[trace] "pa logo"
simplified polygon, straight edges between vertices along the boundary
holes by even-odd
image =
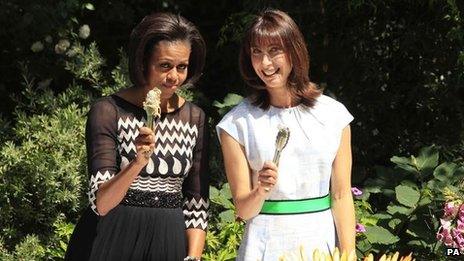
[[[445,251],[446,256],[460,256],[461,254],[458,248],[446,248]]]

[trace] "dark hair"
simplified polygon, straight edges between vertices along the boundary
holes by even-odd
[[[204,40],[196,27],[184,17],[170,13],[155,13],[144,17],[140,23],[133,29],[130,37],[129,48],[129,72],[131,81],[137,86],[144,86],[146,83],[146,74],[148,63],[156,45],[163,40],[171,42],[178,41],[188,41],[191,45],[191,51],[189,59],[189,68],[185,84],[194,84],[201,76],[205,61],[206,49]]]
[[[251,88],[253,104],[267,110],[270,104],[270,99],[264,83],[254,71],[251,61],[251,47],[269,44],[277,44],[283,47],[289,57],[292,67],[288,80],[288,87],[293,99],[299,101],[305,105],[311,107],[315,104],[315,100],[322,92],[314,83],[310,82],[309,75],[309,56],[303,36],[295,22],[284,12],[277,10],[267,9],[257,16],[250,24],[243,38],[239,57],[240,71],[244,80]]]

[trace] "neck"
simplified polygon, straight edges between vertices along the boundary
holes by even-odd
[[[177,94],[173,94],[171,97],[162,99],[164,98],[162,96],[160,106],[162,112],[168,112],[174,110],[178,107],[179,103],[179,97]]]
[[[292,107],[296,105],[296,103],[292,97],[292,96],[290,92],[286,87],[281,87],[283,88],[269,88],[268,91],[270,98],[270,104],[273,106],[283,108],[287,108]]]

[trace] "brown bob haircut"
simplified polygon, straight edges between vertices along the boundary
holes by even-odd
[[[287,85],[294,101],[300,102],[311,108],[315,103],[315,99],[323,92],[313,83],[309,80],[309,57],[305,41],[303,36],[295,22],[286,13],[279,10],[267,9],[257,16],[250,24],[243,38],[239,57],[240,71],[243,78],[247,85],[251,86],[252,98],[253,105],[258,106],[263,109],[268,109],[270,105],[270,98],[264,83],[254,71],[251,61],[251,47],[257,47],[272,44],[281,45],[288,56],[292,65],[292,70],[289,76]]]
[[[138,87],[146,85],[146,74],[148,63],[156,45],[161,41],[175,42],[176,41],[188,41],[191,46],[191,51],[189,59],[189,65],[187,77],[184,85],[190,85],[195,83],[201,76],[205,61],[206,49],[204,40],[196,27],[184,17],[170,13],[155,13],[144,17],[140,23],[133,29],[130,37],[129,48],[129,72],[131,81]]]

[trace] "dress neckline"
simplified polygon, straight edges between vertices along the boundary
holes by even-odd
[[[111,94],[111,98],[112,97],[119,100],[128,105],[138,110],[138,111],[142,111],[144,114],[145,112],[144,108],[137,105],[125,99],[120,96],[115,94]],[[161,112],[161,115],[173,114],[180,110],[185,106],[188,101],[186,100],[185,99],[183,104],[172,111],[168,112]]]
[[[274,106],[270,104],[270,107],[274,109],[275,110],[279,110],[283,111],[292,110],[299,108],[301,105],[301,103],[294,106],[288,107],[280,107]]]

